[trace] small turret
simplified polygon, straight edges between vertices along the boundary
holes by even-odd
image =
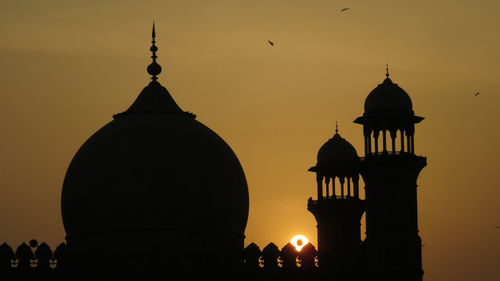
[[[313,201],[311,197],[308,202],[308,209],[315,217],[317,222],[318,244],[318,264],[321,272],[342,280],[346,277],[356,275],[360,267],[361,245],[360,220],[364,210],[364,202],[359,197],[359,168],[360,160],[355,149],[350,143],[340,136],[337,126],[334,136],[325,143],[319,150],[317,157],[317,164],[308,170],[316,173],[318,199]]]

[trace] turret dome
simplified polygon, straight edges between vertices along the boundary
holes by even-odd
[[[332,138],[322,145],[318,152],[317,157],[317,161],[318,165],[341,164],[347,162],[355,161],[359,160],[356,150],[348,141],[341,137],[337,131]]]
[[[404,90],[394,83],[388,77],[371,92],[367,97],[365,101],[364,106],[365,113],[390,112],[399,112],[403,113],[408,112],[408,113],[412,112],[412,102],[408,94]]]

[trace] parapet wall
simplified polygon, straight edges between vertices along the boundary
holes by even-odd
[[[264,276],[273,276],[272,279],[276,278],[283,279],[278,276],[288,276],[284,279],[300,280],[299,275],[309,280],[318,269],[318,263],[317,252],[312,244],[308,244],[303,247],[299,253],[294,246],[289,243],[280,249],[274,243],[270,243],[261,250],[256,244],[251,243],[243,250],[240,261],[238,261],[241,266],[241,275],[248,277],[243,279],[269,279]],[[66,280],[66,276],[71,273],[65,267],[65,260],[67,249],[66,243],[62,243],[53,250],[45,243],[39,243],[35,240],[32,240],[28,243],[23,243],[17,247],[15,251],[8,244],[4,243],[0,246],[0,280]],[[95,258],[99,258],[98,252]],[[123,257],[115,257],[119,259]]]

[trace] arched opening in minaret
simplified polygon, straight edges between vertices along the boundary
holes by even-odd
[[[364,212],[361,218],[360,223],[361,240],[362,241],[364,241],[366,237],[366,212]]]
[[[340,181],[340,179],[338,178],[336,178],[334,188],[335,188],[335,192],[333,193],[337,196],[340,196],[342,187]]]
[[[362,176],[360,176],[359,179],[359,199],[365,200],[365,183]]]

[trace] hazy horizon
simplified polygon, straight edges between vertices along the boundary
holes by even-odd
[[[150,62],[151,23],[156,21],[158,61],[164,69],[158,78],[183,110],[195,113],[198,120],[219,134],[236,153],[245,171],[250,193],[250,209],[245,244],[255,242],[261,249],[271,242],[283,247],[295,234],[303,234],[316,246],[316,221],[306,208],[307,198],[316,196],[315,175],[306,170],[315,165],[317,151],[334,133],[336,120],[341,135],[354,145],[359,155],[364,155],[362,127],[352,121],[363,114],[364,99],[385,77],[385,66],[389,64],[391,79],[411,96],[416,114],[426,119],[415,127],[415,153],[427,157],[428,166],[421,173],[418,182],[419,229],[423,242],[424,280],[499,280],[500,236],[499,192],[497,178],[500,155],[500,39],[498,35],[500,3],[496,1],[367,1],[286,0],[264,1],[149,1],[19,1],[6,1],[0,11],[0,130],[0,206],[0,243],[7,242],[13,247],[34,238],[54,247],[65,240],[60,211],[61,188],[66,170],[76,151],[92,134],[111,120],[113,114],[126,110],[150,80],[145,68]]]

